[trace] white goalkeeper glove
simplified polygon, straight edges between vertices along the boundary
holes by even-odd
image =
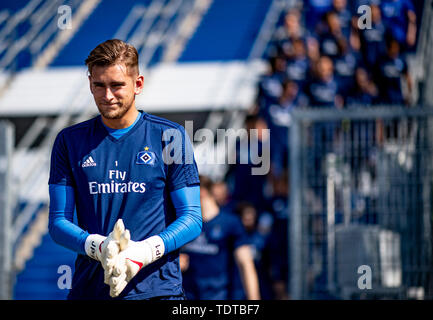
[[[120,250],[119,242],[121,235],[125,232],[125,228],[122,219],[119,219],[114,226],[113,230],[107,237],[97,234],[91,234],[86,238],[85,245],[85,251],[88,256],[98,261],[100,261],[104,269],[105,270],[109,269],[109,273],[111,273],[115,263],[115,258],[118,254]]]
[[[162,238],[158,236],[153,236],[138,242],[130,240],[130,234],[129,230],[125,230],[125,232],[121,235],[119,243],[120,248],[120,252],[115,259],[115,263],[112,274],[109,276],[110,294],[113,297],[118,296],[123,290],[131,279],[144,267],[157,260],[163,256],[165,248]]]

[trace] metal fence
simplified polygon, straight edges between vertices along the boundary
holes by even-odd
[[[14,128],[11,123],[4,121],[0,121],[0,300],[10,299],[12,294],[12,253],[11,236],[12,212],[14,204],[13,197],[10,186],[11,184],[11,162],[14,143]]]
[[[431,121],[433,117],[433,110],[428,108],[360,107],[343,110],[295,110],[289,135],[290,143],[290,213],[289,234],[290,296],[294,299],[433,299],[432,220],[433,163]]]

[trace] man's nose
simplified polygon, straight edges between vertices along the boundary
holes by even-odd
[[[111,90],[110,88],[106,88],[105,91],[104,97],[106,100],[110,100],[114,99],[114,95]]]

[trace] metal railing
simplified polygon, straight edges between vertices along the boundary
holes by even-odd
[[[13,125],[2,120],[0,123],[0,249],[0,300],[11,299],[12,289],[12,261],[11,238],[12,234],[11,230],[12,220],[13,201],[14,197],[10,188],[11,182],[11,164],[14,141],[14,130]]]
[[[290,144],[289,185],[290,215],[288,232],[289,250],[289,288],[291,299],[390,299],[433,298],[432,214],[431,197],[433,189],[433,168],[432,139],[428,132],[428,122],[433,118],[433,110],[429,108],[382,107],[370,108],[361,106],[344,110],[318,109],[294,110],[289,134]]]
[[[51,37],[59,31],[57,25],[58,13],[57,8],[61,5],[63,1],[59,0],[52,1],[32,0],[24,7],[11,16],[0,32],[0,54],[2,54],[0,61],[0,70],[11,68],[16,58],[21,52],[28,50],[34,59],[41,53],[45,45],[50,42]],[[15,31],[20,25],[28,22],[30,26],[23,35],[18,35]],[[82,1],[75,0],[68,3],[73,12],[79,7]]]

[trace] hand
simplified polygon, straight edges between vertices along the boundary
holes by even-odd
[[[97,234],[92,234],[87,237],[85,244],[85,250],[88,256],[96,260],[101,262],[104,266],[107,262],[107,260],[112,259],[118,254],[120,250],[118,245],[121,234],[125,231],[125,228],[122,220],[120,218],[114,226],[113,230],[107,237]]]
[[[89,257],[101,262],[101,264],[104,270],[104,282],[108,285],[109,277],[113,272],[113,268],[115,264],[115,259],[120,251],[120,246],[119,242],[121,237],[125,232],[125,228],[122,219],[119,219],[114,226],[113,230],[107,237],[97,234],[92,234],[87,237],[85,245],[85,250]]]
[[[106,277],[110,286],[110,296],[115,297],[121,293],[131,279],[144,267],[163,256],[165,248],[161,237],[157,236],[153,236],[142,241],[137,242],[130,239],[130,234],[129,230],[125,230],[120,237],[119,243],[120,253],[115,258],[115,264],[111,274],[107,274]]]

